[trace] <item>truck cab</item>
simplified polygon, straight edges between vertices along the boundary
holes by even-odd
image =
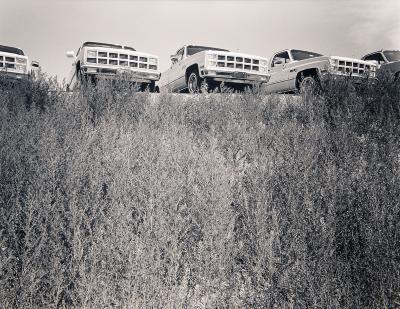
[[[170,57],[171,63],[170,68],[163,72],[158,84],[161,89],[166,89],[173,92],[180,92],[186,90],[191,93],[195,93],[200,91],[203,84],[209,89],[213,89],[224,83],[228,86],[237,89],[242,89],[247,86],[250,87],[255,83],[264,83],[268,81],[269,77],[267,70],[267,59],[259,56],[251,55],[229,51],[225,49],[196,45],[185,45],[179,49]]]
[[[122,75],[130,81],[139,85],[143,89],[148,88],[152,93],[155,89],[155,82],[160,78],[159,67],[159,57],[148,53],[136,51],[134,48],[127,46],[95,42],[84,42],[75,54],[71,51],[67,52],[67,57],[73,58],[71,72],[67,80],[67,89],[72,90],[84,81],[88,81],[94,83],[100,78],[115,79]]]

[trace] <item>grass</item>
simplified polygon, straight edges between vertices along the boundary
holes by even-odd
[[[356,89],[347,81],[328,80],[323,95],[316,97],[267,96],[260,92],[183,96],[164,93],[157,95],[134,92],[122,82],[112,88],[106,82],[70,94],[62,92],[55,82],[43,77],[24,86],[3,87],[0,106],[0,308],[376,308],[398,308],[400,300],[400,137],[399,86],[386,77],[374,83],[367,82]]]

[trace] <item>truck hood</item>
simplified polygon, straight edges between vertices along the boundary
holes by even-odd
[[[397,73],[400,72],[400,61],[394,61],[392,62],[386,63],[381,65],[380,67],[378,66],[379,69],[388,70],[393,73]]]
[[[351,58],[339,56],[318,56],[320,57],[315,57],[307,59],[301,60],[297,60],[293,62],[296,63],[310,63],[324,61],[329,61],[330,59],[336,61],[361,64],[368,65],[372,65],[369,62],[354,58]]]
[[[328,56],[318,56],[320,57],[315,57],[307,59],[301,60],[295,60],[292,62],[290,63],[297,64],[306,64],[320,62],[329,61],[330,57]]]
[[[210,51],[205,51],[206,54],[215,54],[225,56],[238,57],[254,59],[262,60],[266,61],[269,59],[267,58],[256,55],[250,54],[248,54],[236,52],[223,51],[209,50]]]
[[[247,71],[254,74],[267,74],[268,59],[260,56],[242,53],[234,52],[220,51],[210,50],[204,52],[206,57],[206,66],[213,68],[240,71]]]

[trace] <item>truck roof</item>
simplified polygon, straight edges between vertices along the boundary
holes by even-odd
[[[24,52],[20,49],[15,47],[6,46],[2,45],[0,45],[0,52],[5,52],[19,55],[24,56]]]
[[[383,49],[379,50],[372,52],[369,53],[364,55],[363,58],[376,53],[391,52],[395,51],[399,51],[400,50],[392,49]]]
[[[362,58],[362,59],[370,55],[377,53],[382,53],[383,52],[382,48],[381,50],[379,50],[372,52],[369,53],[364,55]]]
[[[187,45],[187,47],[198,48],[206,50],[211,50],[222,51],[229,52],[229,50],[218,48],[211,47],[198,45]]]
[[[118,49],[123,49],[128,50],[135,51],[135,49],[131,47],[127,46],[118,45],[114,44],[104,43],[96,42],[92,42],[88,41],[83,43],[82,47],[106,47]]]

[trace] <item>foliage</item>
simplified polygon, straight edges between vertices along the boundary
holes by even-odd
[[[400,192],[399,85],[388,78],[364,83],[356,88],[347,81],[327,80],[322,95],[316,96],[263,95],[263,91],[185,95],[139,93],[124,84],[111,85],[106,81],[67,94],[43,76],[25,86],[2,87],[0,104],[0,308],[101,308],[114,306],[124,308],[395,308],[400,302]]]

